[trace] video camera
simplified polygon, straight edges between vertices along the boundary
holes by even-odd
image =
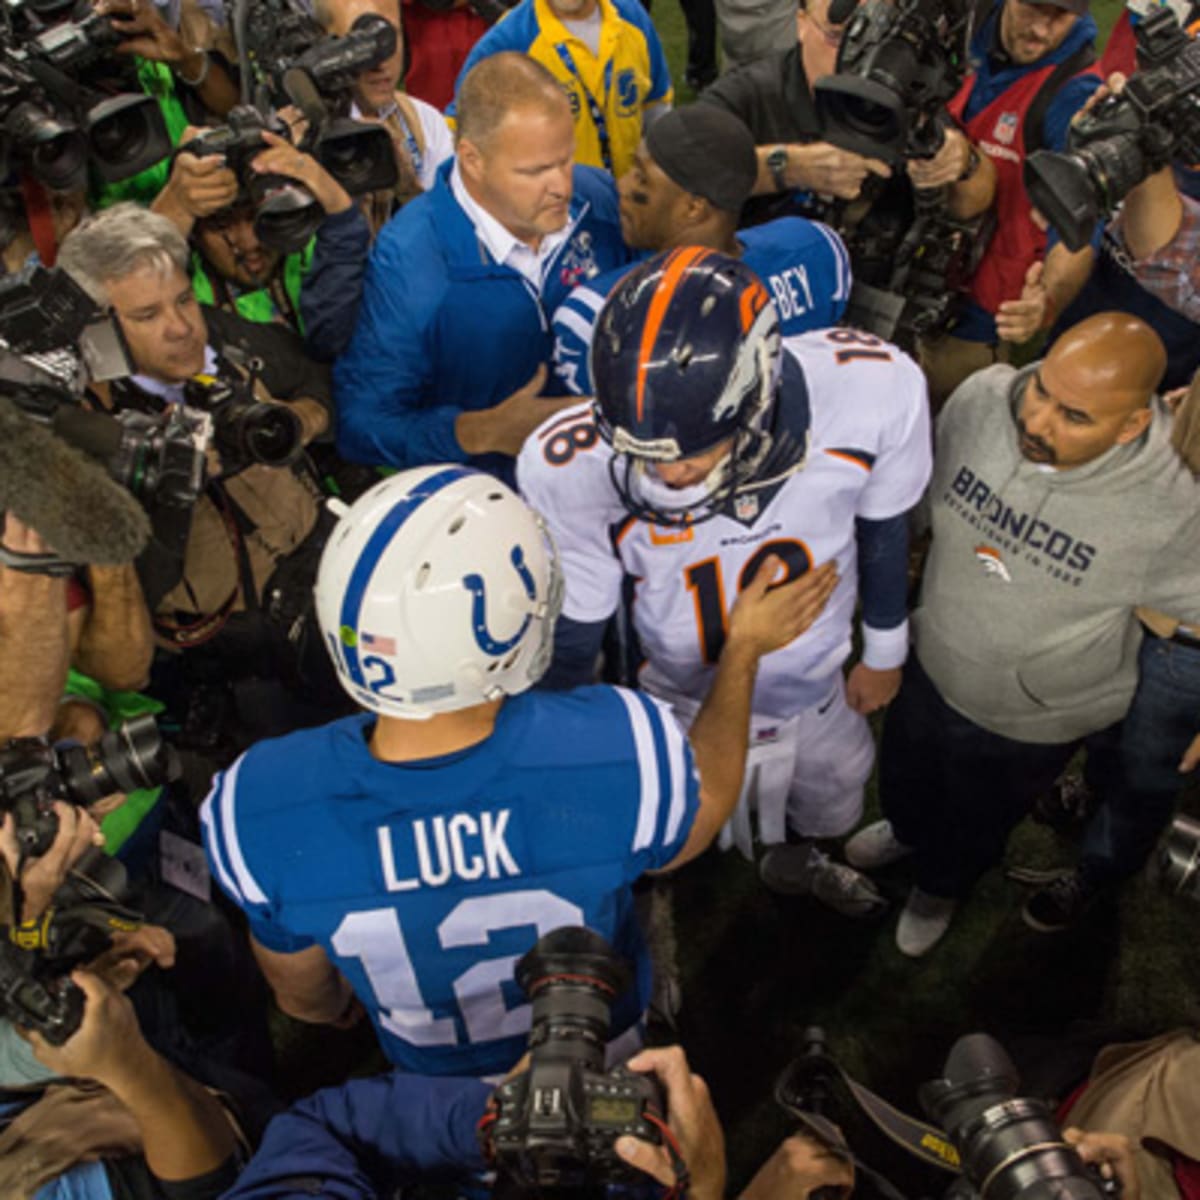
[[[943,111],[965,79],[970,8],[960,0],[947,3],[936,0],[870,0],[856,10],[854,0],[833,0],[829,18],[835,25],[849,20],[838,55],[835,74],[816,80],[813,89],[816,108],[827,141],[859,155],[882,159],[893,166],[910,158],[931,158],[940,150],[945,134]]]
[[[1120,93],[1108,96],[1071,125],[1065,154],[1042,150],[1031,155],[1025,167],[1025,184],[1035,207],[1044,214],[1070,251],[1078,251],[1090,241],[1096,222],[1112,213],[1129,192],[1153,173],[1177,160],[1189,165],[1200,161],[1200,40],[1189,37],[1170,8],[1160,8],[1137,25],[1138,68]]]
[[[0,171],[7,171],[9,161],[25,169],[46,186],[58,191],[85,187],[89,166],[103,182],[112,183],[132,176],[170,154],[171,143],[160,108],[152,97],[129,90],[135,81],[122,77],[126,64],[111,52],[122,40],[108,19],[85,8],[79,17],[47,26],[42,18],[60,14],[31,9],[26,30],[18,37],[10,19],[0,51]],[[93,76],[100,65],[120,67],[117,80],[103,81]]]
[[[178,404],[152,415],[128,410],[114,414],[84,410],[78,403],[84,384],[89,380],[108,380],[129,376],[134,370],[118,321],[100,311],[84,290],[65,271],[33,265],[0,280],[0,395],[10,398],[23,413],[103,464],[109,476],[149,508],[175,508],[189,512],[203,489],[207,448],[213,439],[213,419],[207,413]]]
[[[534,1195],[548,1189],[597,1189],[611,1183],[644,1181],[644,1177],[617,1157],[612,1145],[624,1134],[660,1144],[666,1117],[663,1093],[654,1077],[635,1074],[620,1066],[604,1071],[612,1003],[632,986],[632,971],[600,935],[584,927],[562,927],[544,936],[518,962],[514,976],[533,1005],[529,1069],[501,1084],[494,1094],[494,1110],[481,1121],[480,1134],[485,1153],[504,1181]]]
[[[1004,1049],[989,1035],[978,1033],[961,1037],[951,1049],[940,1077],[921,1086],[917,1095],[934,1126],[908,1116],[847,1075],[826,1052],[821,1030],[806,1031],[807,1052],[787,1067],[776,1085],[777,1102],[804,1125],[804,1132],[827,1145],[831,1152],[854,1160],[860,1182],[854,1191],[886,1200],[905,1200],[902,1192],[871,1168],[854,1157],[827,1118],[833,1089],[839,1080],[862,1111],[895,1143],[929,1165],[960,1176],[944,1195],[955,1200],[1100,1200],[1121,1195],[1119,1185],[1083,1162],[1074,1148],[1064,1141],[1049,1106],[1041,1100],[1018,1096],[1019,1075]]]
[[[32,922],[14,924],[0,933],[0,1014],[27,1029],[37,1030],[52,1044],[63,1044],[78,1027],[83,1013],[83,994],[68,978],[71,969],[108,949],[114,931],[131,931],[141,925],[141,916],[123,903],[127,880],[121,864],[94,847],[79,861],[45,913]],[[153,716],[143,715],[107,732],[94,746],[57,749],[41,738],[12,739],[0,751],[0,811],[12,815],[21,862],[45,854],[58,832],[58,819],[52,806],[56,799],[85,807],[112,793],[159,786],[179,777],[179,763],[174,751],[163,743]]]
[[[220,456],[224,472],[231,474],[252,464],[260,464],[272,467],[285,467],[295,462],[303,452],[303,431],[299,417],[285,405],[262,402],[255,399],[252,386],[240,381],[234,383],[218,377],[203,375],[189,380],[184,388],[185,405],[208,414],[213,418],[213,443]],[[253,365],[262,366],[255,359]]]

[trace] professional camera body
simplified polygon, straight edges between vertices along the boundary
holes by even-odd
[[[1200,40],[1189,37],[1170,8],[1159,9],[1142,21],[1136,29],[1139,68],[1119,94],[1108,96],[1071,126],[1066,153],[1039,151],[1032,155],[1025,166],[1025,184],[1033,202],[1057,230],[1067,248],[1076,252],[1089,242],[1097,221],[1111,214],[1129,192],[1150,175],[1177,160],[1186,164],[1200,162]]]
[[[207,448],[213,440],[213,417],[199,409],[174,404],[158,415],[127,411],[111,414],[83,409],[79,402],[85,383],[123,378],[135,370],[117,320],[101,312],[86,293],[65,271],[33,265],[0,280],[0,393],[13,401],[25,414],[103,464],[111,478],[135,496],[146,508],[167,507],[189,511],[204,487]]]
[[[272,113],[274,106],[295,102],[310,123],[298,148],[313,155],[352,197],[395,186],[398,175],[391,135],[379,124],[350,120],[351,90],[357,75],[382,63],[397,50],[396,28],[378,14],[361,14],[344,38],[327,37],[310,13],[285,0],[267,0],[247,6],[232,4],[231,21],[239,37],[245,78],[243,95],[249,100],[249,79],[257,80],[255,103],[236,107],[227,117],[227,126],[204,132],[176,150],[201,156],[220,153],[238,178],[240,189],[254,209],[255,232],[262,244],[288,254],[299,250],[312,238],[326,214],[307,187],[283,176],[261,175],[249,169],[254,157],[267,146],[261,135],[267,129],[291,141],[290,129]]]
[[[849,0],[834,0],[829,13],[832,22],[849,21],[838,56],[835,74],[814,81],[813,93],[825,140],[846,150],[889,162],[895,178],[864,193],[870,208],[838,202],[814,214],[834,226],[846,241],[854,268],[854,283],[846,321],[913,350],[917,337],[933,337],[951,327],[991,232],[991,216],[964,221],[949,216],[940,191],[921,192],[900,181],[905,160],[934,157],[944,144],[947,125],[946,104],[958,93],[966,74],[971,11],[963,0],[947,4],[931,0],[871,0],[856,9]]]
[[[83,993],[68,979],[71,969],[107,950],[114,932],[138,929],[142,916],[124,904],[127,881],[122,865],[95,847],[87,851],[55,894],[49,908],[35,920],[0,929],[0,1014],[26,1029],[35,1030],[53,1044],[63,1044],[80,1025],[84,1004]],[[105,734],[94,746],[58,749],[39,738],[13,739],[0,750],[0,810],[12,815],[21,862],[45,854],[57,834],[58,820],[52,806],[57,799],[85,807],[112,793],[158,786],[179,777],[179,763],[174,751],[163,743],[153,717],[145,714]]]
[[[480,1131],[486,1154],[502,1176],[535,1194],[547,1189],[600,1187],[605,1184],[643,1179],[617,1156],[612,1146],[618,1137],[628,1135],[658,1143],[666,1117],[662,1091],[653,1077],[634,1074],[620,1066],[606,1072],[604,1065],[612,1003],[632,985],[632,972],[599,935],[583,927],[563,927],[543,937],[517,964],[515,977],[533,1005],[529,1069],[503,1083],[494,1094],[494,1113],[485,1118]]]
[[[234,381],[202,374],[189,380],[184,388],[185,405],[211,415],[213,424],[213,444],[219,453],[224,474],[231,474],[255,463],[273,467],[285,467],[295,462],[303,452],[302,426],[299,417],[285,405],[262,402],[254,398],[252,382]]]
[[[136,174],[169,154],[172,145],[159,106],[153,98],[136,90],[136,78],[129,73],[129,61],[111,52],[122,40],[108,18],[95,14],[87,4],[76,7],[76,18],[49,24],[65,13],[58,8],[24,5],[17,12],[22,18],[18,25],[9,12],[0,47],[0,168],[6,170],[10,162],[26,170],[50,189],[65,191],[86,187],[89,169],[103,182],[116,182]]]
[[[944,107],[957,93],[966,75],[966,47],[970,21],[969,7],[960,0],[948,3],[937,0],[871,0],[856,9],[844,0],[834,0],[829,17],[835,24],[850,17],[838,57],[836,74],[814,81],[813,94],[826,140],[841,148],[896,165],[910,158],[933,158],[944,142]]]
[[[179,762],[172,748],[163,742],[153,716],[146,715],[128,721],[106,733],[93,746],[56,749],[41,738],[15,738],[0,750],[0,811],[13,814],[17,844],[23,856],[36,858],[49,850],[59,823],[51,805],[61,799],[84,808],[113,793],[160,786],[179,776]]]

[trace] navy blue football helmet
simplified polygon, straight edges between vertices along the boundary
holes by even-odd
[[[753,486],[772,456],[772,427],[780,377],[781,343],[777,313],[766,288],[753,271],[738,260],[704,248],[690,246],[661,254],[636,267],[617,284],[598,317],[589,355],[598,430],[615,451],[611,467],[614,485],[630,513],[663,526],[693,523],[730,510],[738,492]],[[657,479],[649,464],[675,462],[708,453],[727,441],[731,448],[698,487],[672,490]],[[792,447],[790,470],[798,468],[804,455]]]

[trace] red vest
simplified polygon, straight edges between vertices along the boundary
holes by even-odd
[[[1119,18],[1112,31],[1100,62],[1101,75],[1105,81],[1116,71],[1128,76],[1136,70],[1136,38],[1129,11],[1127,8]]]
[[[1043,84],[1056,68],[1051,64],[1023,75],[968,123],[961,119],[976,80],[973,72],[947,107],[982,153],[990,158],[997,172],[996,206],[997,228],[970,286],[972,298],[993,316],[1002,302],[1020,297],[1028,267],[1045,254],[1046,234],[1032,220],[1032,207],[1023,182],[1026,117]]]

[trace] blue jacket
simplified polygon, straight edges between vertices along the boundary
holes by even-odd
[[[463,1178],[485,1168],[474,1130],[492,1089],[476,1079],[429,1078],[396,1072],[319,1091],[272,1120],[256,1154],[223,1200],[284,1200],[317,1195],[333,1200],[371,1200],[389,1194],[395,1186],[446,1176]]]
[[[371,242],[370,228],[365,217],[356,204],[348,209],[325,219],[316,234],[311,262],[302,283],[299,303],[306,347],[311,356],[323,362],[332,362],[345,351],[352,338],[359,309]]]
[[[349,460],[404,468],[435,462],[469,462],[453,431],[459,412],[490,408],[528,382],[540,365],[552,362],[551,314],[575,284],[630,260],[621,236],[615,186],[610,176],[593,168],[575,167],[570,219],[571,234],[549,265],[540,298],[518,272],[491,260],[449,186],[449,162],[442,167],[435,187],[406,205],[380,233],[371,255],[358,320],[351,344],[333,370],[339,422],[338,449]],[[473,465],[511,475],[511,460],[492,454]]]

